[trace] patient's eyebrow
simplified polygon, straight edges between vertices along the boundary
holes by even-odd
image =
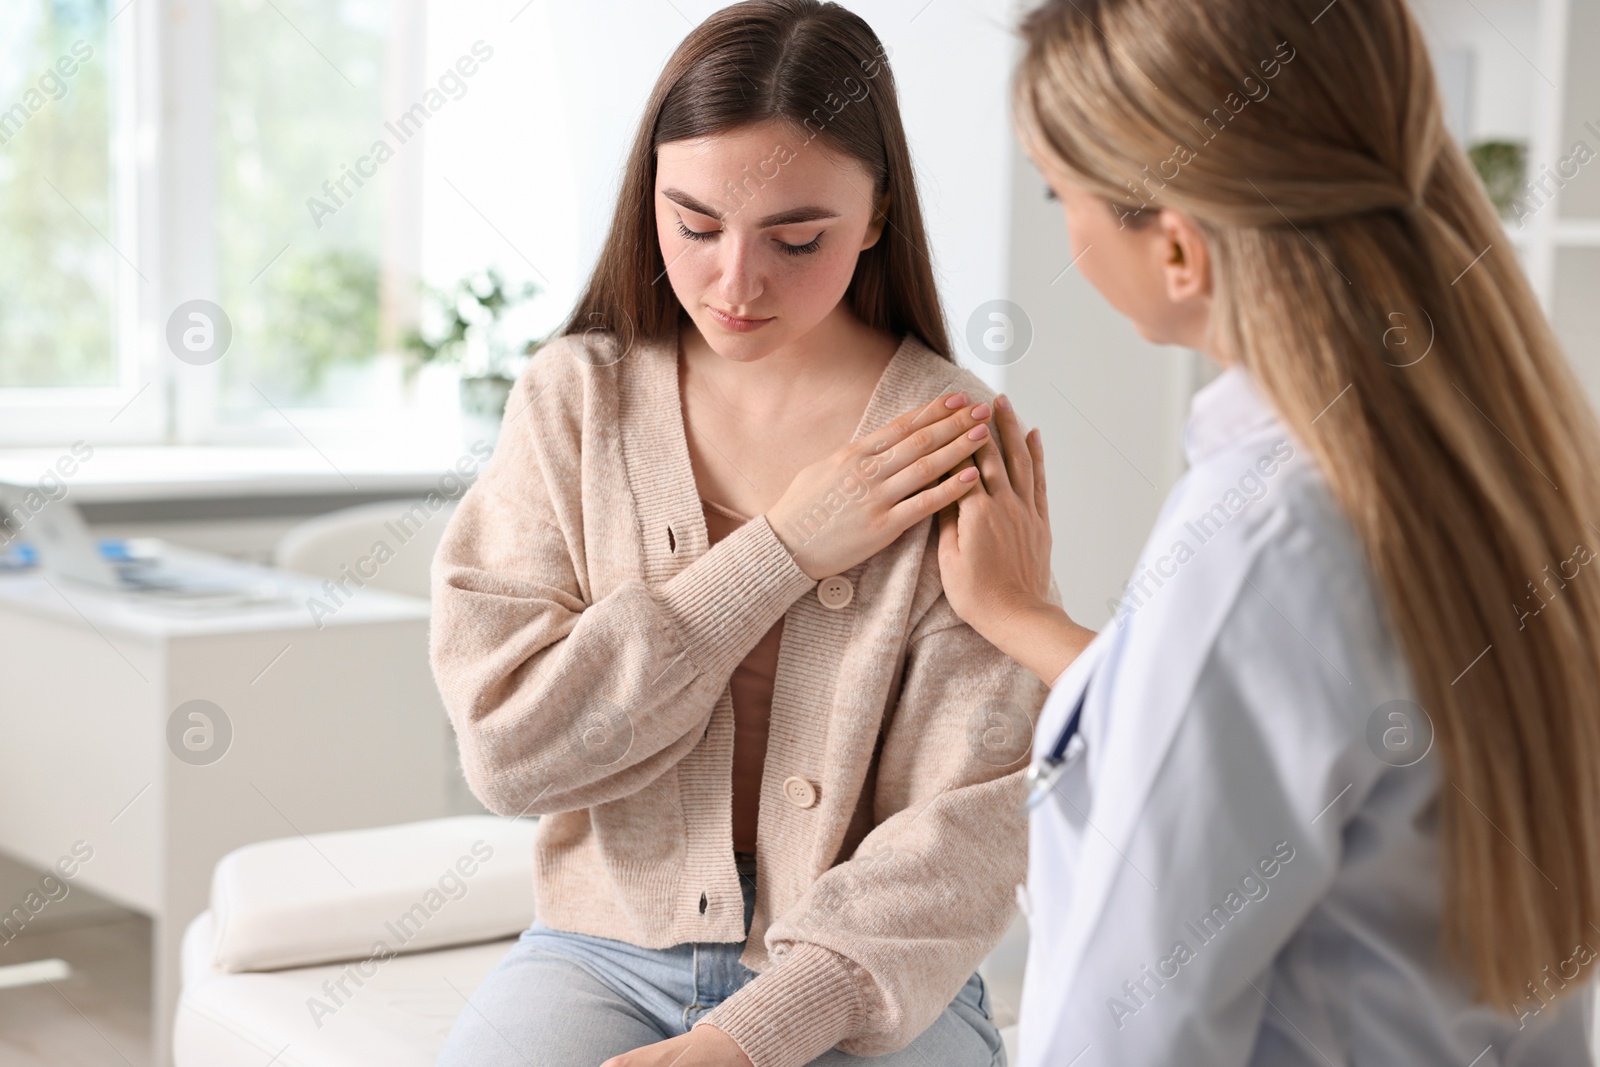
[[[819,206],[802,206],[774,214],[761,219],[757,223],[758,228],[768,228],[807,222],[839,218],[838,212]],[[674,188],[662,190],[663,196],[689,210],[721,221],[727,217],[725,213],[706,204],[688,193]]]
[[[838,213],[825,208],[814,206],[805,206],[765,217],[758,222],[758,228],[765,228],[838,218]]]
[[[661,194],[684,208],[720,220],[724,217],[722,212],[705,204],[689,194],[676,189],[665,189]]]

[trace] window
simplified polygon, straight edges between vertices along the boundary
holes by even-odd
[[[539,295],[504,321],[522,339],[543,335],[560,322],[581,281],[560,73],[545,5],[392,4],[381,0],[216,0],[175,9],[123,0],[0,0],[0,282],[0,447],[70,443],[249,444],[455,452],[462,432],[455,370],[416,366],[405,349],[408,333],[429,320],[428,296],[493,267],[513,290],[532,282]],[[171,337],[225,335],[229,346],[215,359],[175,358]],[[219,307],[227,323],[190,318],[197,299]]]
[[[384,219],[409,187],[402,179],[384,185],[356,171],[383,128],[386,78],[405,79],[408,5],[318,0],[220,0],[216,7],[215,216],[219,303],[231,318],[236,347],[220,362],[219,420],[237,422],[272,413],[267,401],[282,407],[337,406],[359,402],[364,370],[383,345],[393,348],[396,321],[415,294],[390,292],[380,342],[380,266],[386,253]]]
[[[112,116],[104,3],[48,3],[43,0],[0,0],[0,18],[8,26],[0,69],[0,225],[0,294],[0,388],[114,386],[118,375],[115,329],[116,286],[115,253],[100,235],[113,229],[110,142]]]

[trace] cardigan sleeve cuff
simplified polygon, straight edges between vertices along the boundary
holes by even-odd
[[[731,1036],[755,1067],[801,1067],[856,1033],[862,1010],[858,988],[850,963],[837,953],[817,945],[798,942],[782,961],[752,979],[695,1024],[713,1024]]]
[[[778,621],[799,596],[816,583],[800,568],[773,530],[765,516],[757,516],[727,536],[663,586],[658,595],[684,635],[689,657],[703,672],[716,675],[731,673],[759,639]]]

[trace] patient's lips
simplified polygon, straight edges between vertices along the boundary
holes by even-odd
[[[731,332],[746,333],[759,329],[774,320],[774,317],[756,318],[737,316],[708,305],[707,309],[714,321]]]

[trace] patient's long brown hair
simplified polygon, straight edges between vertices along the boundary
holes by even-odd
[[[795,132],[787,147],[798,154],[823,145],[863,164],[873,178],[872,199],[888,194],[887,224],[879,241],[860,255],[847,297],[860,320],[891,335],[913,334],[932,350],[950,359],[950,349],[936,288],[911,162],[885,48],[862,18],[834,3],[811,0],[747,0],[715,12],[684,39],[666,64],[647,103],[627,163],[610,231],[587,287],[562,332],[608,331],[624,338],[658,339],[675,333],[681,308],[667,281],[656,230],[655,207],[656,148],[663,143],[710,135],[770,120],[785,120]],[[753,159],[737,203],[759,198],[764,182],[759,161]]]
[[[1533,987],[1600,931],[1600,572],[1582,567],[1600,552],[1600,431],[1468,160],[1444,129],[1431,59],[1402,0],[1052,0],[1027,17],[1015,98],[1024,137],[1118,209],[1173,207],[1199,223],[1215,257],[1217,340],[1240,359],[1295,435],[1307,444],[1360,537],[1437,736],[1447,944],[1475,980],[1478,999],[1499,1006],[1529,1001]]]

